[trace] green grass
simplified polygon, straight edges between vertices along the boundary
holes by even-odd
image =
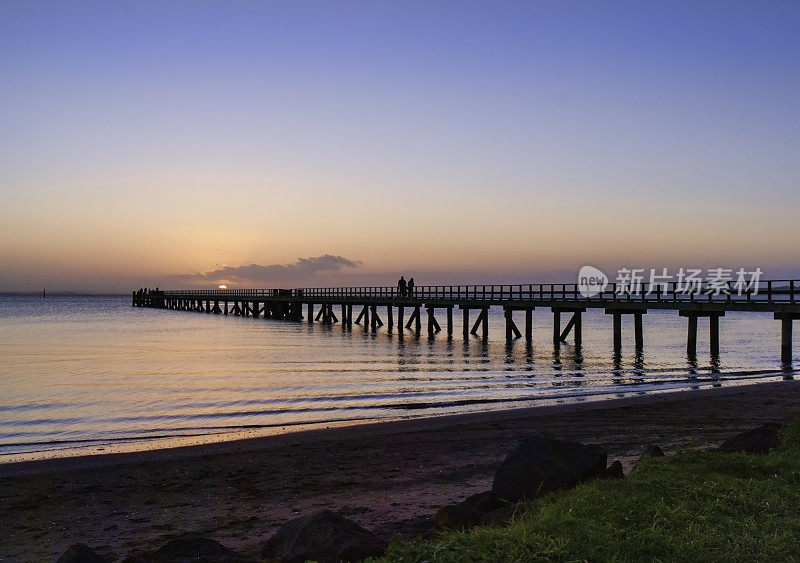
[[[521,509],[507,526],[477,528],[467,532],[444,532],[431,541],[392,542],[385,558],[389,561],[533,561],[540,560],[595,561],[683,560],[696,561],[800,561],[800,425],[799,421],[787,428],[780,448],[766,455],[726,454],[715,452],[684,452],[665,457],[648,459],[624,480],[587,483],[569,491],[552,494]]]

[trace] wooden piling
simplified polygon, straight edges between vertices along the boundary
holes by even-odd
[[[559,348],[561,343],[561,311],[556,308],[553,312],[553,343],[556,348]]]
[[[791,366],[793,358],[792,357],[792,342],[793,320],[800,319],[800,314],[780,313],[775,313],[774,318],[777,320],[781,320],[781,363],[787,367]]]
[[[710,329],[710,354],[715,357],[719,356],[720,351],[719,342],[719,315],[712,315],[709,317]]]
[[[447,315],[446,319],[447,325],[447,334],[448,338],[452,338],[453,332],[453,306],[447,306]]]
[[[696,358],[697,346],[697,339],[698,315],[690,315],[688,318],[687,352],[688,358]]]
[[[613,348],[615,353],[619,353],[621,350],[621,315],[618,311],[613,314]]]
[[[643,347],[643,328],[642,315],[643,314],[639,313],[634,314],[635,336],[635,349],[638,351],[642,351]]]
[[[532,308],[525,308],[525,340],[527,344],[532,342]]]
[[[513,319],[513,308],[509,307],[504,307],[504,312],[506,328],[506,338],[507,342],[510,342],[516,338],[520,338],[522,336],[520,332]]]

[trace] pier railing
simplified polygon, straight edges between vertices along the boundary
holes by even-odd
[[[768,304],[800,304],[800,280],[766,280],[744,285],[730,281],[711,287],[700,288],[686,282],[642,283],[638,285],[609,283],[605,289],[589,296],[582,294],[579,284],[540,284],[416,286],[413,290],[401,296],[396,287],[376,286],[285,289],[232,289],[163,291],[165,297],[185,297],[221,299],[264,298],[305,299],[384,300],[408,299],[413,300],[483,301],[495,302],[512,301],[544,302],[549,301],[643,303],[735,303],[750,302]]]

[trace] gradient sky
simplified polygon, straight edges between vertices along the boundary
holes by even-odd
[[[401,272],[416,274],[417,282],[570,281],[579,267],[761,267],[772,277],[800,277],[800,2],[706,2],[346,2],[314,1],[46,2],[6,0],[0,3],[0,291],[38,290],[125,291],[147,285],[213,287],[240,266],[261,265],[257,279],[235,278],[237,285],[392,283]]]

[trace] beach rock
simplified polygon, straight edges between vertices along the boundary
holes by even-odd
[[[492,490],[499,498],[513,502],[525,499],[531,499],[537,496],[554,490],[572,487],[581,482],[595,477],[606,469],[607,461],[607,452],[602,447],[555,439],[543,436],[534,436],[525,440],[510,452],[498,468],[494,478]]]
[[[662,457],[665,455],[661,448],[657,445],[653,444],[649,444],[642,447],[642,456],[657,457]]]
[[[85,544],[81,543],[76,543],[71,546],[58,558],[57,563],[104,563],[106,560],[98,555],[97,553]]]
[[[597,476],[598,479],[622,479],[625,477],[622,465],[619,460],[615,460],[613,463]]]
[[[322,510],[287,522],[262,546],[262,559],[286,562],[303,562],[310,559],[322,562],[355,561],[369,557],[382,555],[387,546],[377,538],[374,534],[330,510]]]
[[[506,521],[510,518],[513,511],[512,505],[502,500],[490,490],[472,496],[459,503],[440,508],[436,514],[436,522],[439,527],[454,530],[461,530],[480,525],[495,524]]]
[[[783,428],[783,425],[775,423],[768,423],[760,427],[740,433],[724,442],[719,448],[720,451],[728,453],[749,453],[764,454],[778,446],[780,442],[780,432]]]
[[[125,559],[123,563],[228,563],[243,563],[249,560],[240,555],[216,541],[194,534],[185,534],[171,540],[155,551],[135,553]]]

